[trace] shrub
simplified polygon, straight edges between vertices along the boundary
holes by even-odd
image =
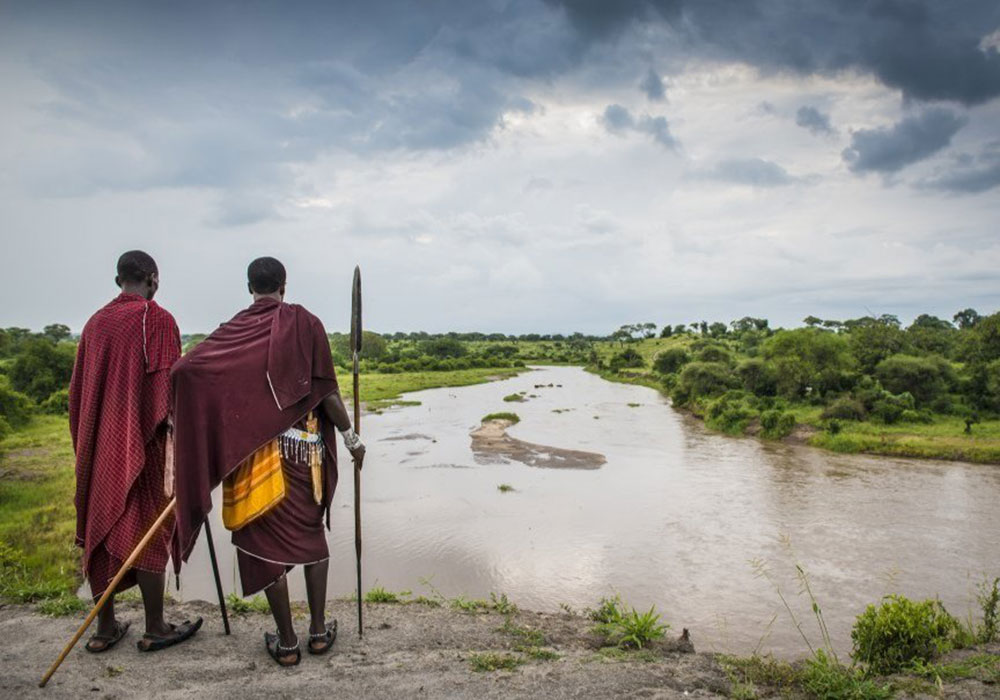
[[[740,380],[744,389],[758,396],[775,396],[777,389],[777,373],[773,365],[759,358],[751,358],[740,363],[736,369],[736,373]]]
[[[736,378],[726,365],[720,363],[695,361],[686,365],[680,373],[677,389],[691,397],[719,395],[736,386]]]
[[[33,409],[31,399],[24,394],[14,389],[5,375],[0,374],[0,417],[5,420],[9,428],[17,428],[26,424],[29,420]]]
[[[621,352],[613,356],[608,364],[613,371],[617,371],[623,368],[640,368],[645,366],[645,362],[640,354],[634,348],[626,348]]]
[[[875,375],[887,390],[897,394],[907,392],[913,396],[918,404],[928,403],[946,392],[954,382],[954,374],[949,363],[939,357],[920,357],[897,354],[882,360],[875,369]]]
[[[653,369],[658,373],[667,375],[672,374],[678,371],[691,360],[690,356],[685,349],[678,347],[669,348],[657,354],[653,362]]]
[[[729,350],[722,346],[718,345],[708,345],[697,352],[696,359],[702,362],[715,362],[727,364],[731,363],[732,359],[732,355]]]
[[[68,401],[68,389],[62,389],[52,393],[40,406],[43,412],[47,414],[59,415],[63,415],[67,414],[69,410]]]
[[[883,392],[883,396],[873,404],[871,411],[871,416],[886,424],[892,424],[901,420],[905,411],[914,409],[914,401],[912,395],[905,393],[894,396],[888,392]]]
[[[730,391],[709,404],[706,414],[706,424],[712,428],[728,434],[737,435],[743,434],[747,426],[757,415],[757,411],[748,403],[746,394],[741,391]]]
[[[514,424],[518,423],[520,420],[519,416],[515,413],[509,412],[497,412],[488,414],[481,419],[482,423],[493,420],[502,420],[509,421]]]
[[[603,638],[604,646],[639,649],[653,641],[662,638],[670,625],[659,623],[660,616],[655,610],[655,605],[646,612],[640,613],[634,607],[628,610],[618,595],[613,598],[603,598],[597,610],[589,611],[589,618],[598,623],[593,630]]]
[[[961,624],[936,600],[912,601],[900,595],[892,595],[885,598],[880,606],[871,605],[857,618],[851,634],[853,646],[852,657],[858,662],[865,664],[872,673],[890,674],[908,667],[915,661],[926,661],[953,648],[956,635],[961,633]]]
[[[23,344],[10,369],[10,376],[13,387],[39,403],[43,401],[52,393],[67,386],[70,380],[75,357],[76,346],[66,343],[57,344],[45,338],[32,338]]]
[[[864,404],[859,400],[847,397],[837,399],[825,408],[821,414],[821,419],[830,419],[855,420],[859,421],[864,420],[866,413]]]
[[[810,696],[827,700],[886,700],[893,696],[892,688],[888,684],[880,686],[870,679],[866,679],[860,669],[844,667],[822,650],[817,650],[814,656],[806,660],[801,675],[801,684]]]
[[[794,414],[790,412],[782,412],[778,410],[769,410],[761,413],[761,433],[763,437],[771,439],[780,439],[787,436],[793,432],[796,424],[796,419]]]

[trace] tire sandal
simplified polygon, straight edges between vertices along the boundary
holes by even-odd
[[[336,639],[337,633],[337,620],[335,619],[327,624],[324,632],[317,634],[310,633],[307,648],[308,652],[313,655],[321,655],[327,653],[332,647]],[[322,646],[316,648],[313,644],[320,641],[324,642]]]
[[[269,632],[265,632],[265,645],[268,653],[280,667],[290,667],[298,665],[301,660],[301,651],[298,643],[293,647],[282,647],[278,635]]]
[[[187,620],[179,625],[170,625],[172,630],[171,634],[164,636],[145,634],[142,639],[137,642],[137,648],[142,652],[151,652],[161,650],[185,641],[191,637],[199,630],[204,620],[200,617],[193,622]]]
[[[108,651],[118,643],[125,635],[130,627],[130,623],[116,621],[114,632],[110,635],[95,634],[90,638],[85,646],[86,650],[91,653],[102,653]],[[102,646],[91,646],[95,642],[100,643]]]

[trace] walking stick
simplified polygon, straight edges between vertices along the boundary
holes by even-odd
[[[223,622],[226,636],[231,634],[226,605],[214,545],[214,538],[213,538],[208,517],[206,517],[204,523],[210,558]]]
[[[361,288],[360,267],[355,267],[352,290],[351,345],[353,357],[353,392],[354,430],[360,435],[359,357],[362,341],[361,300]],[[357,600],[358,632],[359,638],[363,638],[362,587],[362,575],[361,500],[360,496],[361,484],[360,465],[355,461],[354,468],[355,542],[357,570]]]
[[[176,504],[176,497],[169,502],[169,503],[129,556],[111,581],[103,594],[82,624],[56,660],[49,668],[39,683],[39,687],[44,687],[52,676],[107,602],[113,596],[117,586],[166,520],[173,510]]]

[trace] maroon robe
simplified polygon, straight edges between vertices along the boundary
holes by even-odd
[[[175,569],[188,559],[201,526],[212,507],[211,491],[254,451],[297,423],[338,388],[328,339],[321,322],[304,308],[264,297],[223,324],[175,365],[171,374],[174,393],[174,454],[176,475],[177,523],[174,550]],[[328,515],[337,480],[335,429],[328,421],[320,421],[325,448],[323,496],[320,510]]]
[[[181,353],[180,335],[172,315],[155,303],[137,295],[123,293],[96,313],[85,326],[80,339],[69,391],[70,426],[76,457],[76,544],[84,549],[82,565],[93,594],[99,596],[166,505],[163,476],[167,419],[170,406],[169,370]],[[159,573],[165,571],[171,527],[170,520],[135,562],[134,568]],[[130,570],[117,589],[121,591],[135,584],[135,574]]]

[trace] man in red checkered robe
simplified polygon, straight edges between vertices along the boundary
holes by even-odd
[[[76,457],[76,544],[83,548],[82,567],[96,602],[141,539],[167,505],[164,475],[170,401],[170,368],[182,353],[178,328],[171,314],[151,300],[158,288],[158,270],[151,256],[141,251],[129,251],[118,260],[116,282],[122,293],[92,316],[81,334],[69,392],[70,425]],[[158,532],[116,588],[116,593],[139,583],[145,609],[146,634],[139,643],[140,650],[155,650],[184,640],[196,632],[202,620],[171,626],[162,617],[166,569],[173,518]],[[97,632],[86,645],[89,652],[108,651],[126,634],[129,624],[116,621],[113,596],[100,612]]]

